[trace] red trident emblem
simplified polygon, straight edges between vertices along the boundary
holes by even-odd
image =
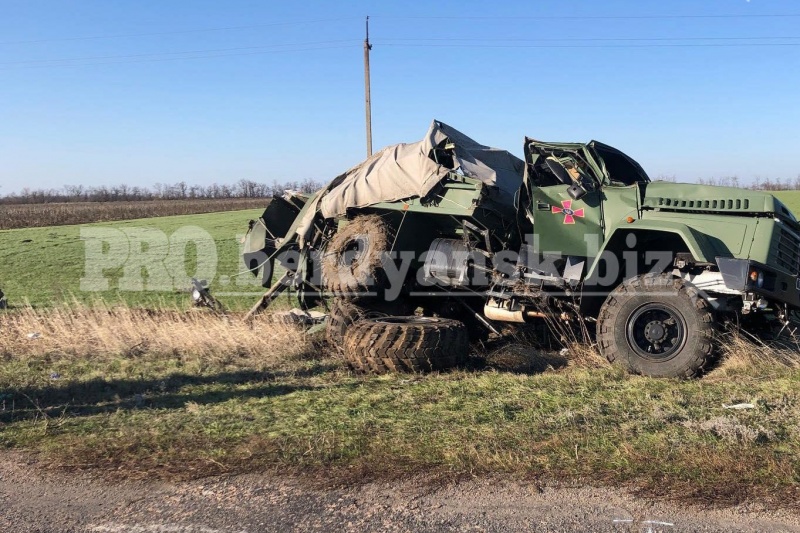
[[[572,200],[561,200],[562,207],[551,206],[551,213],[564,213],[565,216],[563,224],[575,224],[575,217],[584,217],[584,208],[574,210],[571,208]]]

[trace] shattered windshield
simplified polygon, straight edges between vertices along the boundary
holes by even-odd
[[[537,187],[555,186],[560,184],[569,185],[577,183],[590,190],[595,188],[600,183],[591,166],[579,149],[566,150],[555,147],[530,143],[529,147],[530,153],[526,156],[530,162],[528,166],[532,176],[533,182]]]
[[[651,181],[641,166],[632,159],[623,153],[609,146],[593,141],[590,146],[598,160],[602,162],[605,171],[610,181],[610,185],[624,186],[628,186],[638,183],[648,183]]]

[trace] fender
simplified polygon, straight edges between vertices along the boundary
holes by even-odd
[[[717,255],[730,255],[720,253],[706,235],[683,223],[665,220],[655,220],[649,221],[640,219],[628,225],[618,226],[614,229],[605,241],[597,256],[593,259],[586,277],[587,280],[594,274],[600,259],[610,244],[626,237],[628,233],[666,234],[679,235],[696,261],[706,263],[714,263]]]

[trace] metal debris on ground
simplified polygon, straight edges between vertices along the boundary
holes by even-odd
[[[192,277],[192,286],[190,290],[192,298],[193,306],[198,307],[206,307],[217,313],[223,313],[225,309],[221,302],[212,296],[208,287],[208,282],[205,280],[198,280]]]
[[[305,311],[298,308],[294,308],[288,311],[271,313],[264,316],[269,322],[294,325],[305,327],[310,327],[321,323],[327,318],[327,314],[317,311]]]

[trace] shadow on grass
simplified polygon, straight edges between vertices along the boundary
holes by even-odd
[[[0,423],[10,423],[28,419],[60,416],[64,413],[70,416],[87,416],[102,413],[143,408],[158,409],[171,409],[183,407],[187,403],[207,404],[222,403],[232,399],[244,399],[281,396],[298,391],[317,389],[321,386],[278,383],[279,379],[291,377],[304,378],[320,375],[336,369],[336,365],[319,363],[309,368],[290,372],[262,372],[251,370],[243,370],[205,375],[176,373],[157,379],[96,379],[59,385],[56,381],[50,386],[38,387],[11,388],[4,391],[4,410],[0,411]],[[201,387],[211,385],[218,386],[213,390],[181,392],[185,387]]]

